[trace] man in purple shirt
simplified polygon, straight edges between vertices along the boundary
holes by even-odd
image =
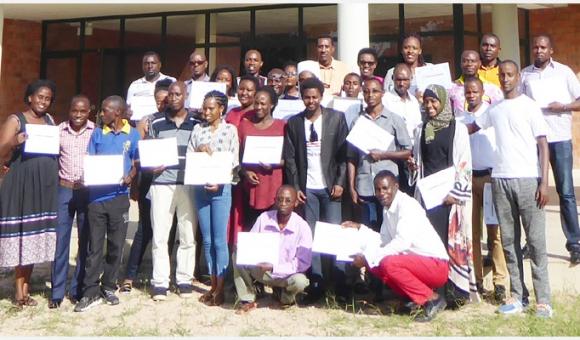
[[[294,305],[296,295],[302,292],[310,284],[305,274],[311,264],[312,234],[308,223],[293,211],[298,204],[297,193],[293,186],[283,185],[278,189],[276,197],[276,209],[261,213],[250,232],[265,233],[279,233],[281,238],[279,260],[277,264],[263,263],[256,266],[234,266],[234,281],[237,293],[241,301],[237,314],[245,314],[258,307],[255,301],[255,290],[253,284],[254,280],[273,287],[275,297],[280,303],[283,309]]]

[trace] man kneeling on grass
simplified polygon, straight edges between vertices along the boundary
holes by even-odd
[[[383,170],[378,173],[374,179],[375,196],[383,207],[383,220],[379,234],[364,225],[350,221],[343,222],[343,227],[358,228],[358,240],[361,246],[361,254],[353,255],[353,265],[360,268],[364,266],[374,275],[379,278],[395,292],[410,299],[417,306],[421,306],[421,312],[415,317],[415,321],[424,322],[432,320],[439,311],[445,309],[446,305],[445,297],[437,294],[434,289],[442,287],[447,281],[449,271],[447,252],[441,240],[427,218],[424,210],[415,199],[398,190],[399,186],[396,176],[388,170]]]
[[[293,211],[298,203],[296,190],[292,186],[284,185],[279,188],[276,195],[276,209],[264,212],[257,219],[250,232],[265,233],[280,233],[279,260],[277,264],[262,263],[256,266],[234,266],[234,280],[237,294],[241,301],[240,307],[235,313],[240,314],[249,312],[257,307],[255,300],[255,290],[253,284],[254,280],[273,287],[275,298],[279,300],[282,310],[295,304],[295,297],[309,285],[309,281],[303,273],[307,271],[311,264],[312,232],[306,221]]]

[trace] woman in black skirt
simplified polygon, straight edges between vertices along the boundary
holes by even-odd
[[[34,264],[54,260],[56,241],[58,166],[55,155],[30,153],[24,151],[27,137],[26,130],[27,124],[46,125],[56,125],[47,111],[54,100],[56,86],[53,81],[39,80],[28,85],[23,99],[27,107],[25,111],[10,115],[0,131],[0,162],[8,168],[0,189],[0,267],[16,267],[15,304],[20,307],[37,305],[36,301],[29,296],[29,283]]]

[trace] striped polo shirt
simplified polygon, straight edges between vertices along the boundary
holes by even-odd
[[[153,184],[177,184],[182,185],[184,181],[185,163],[187,148],[193,127],[200,122],[190,113],[188,113],[182,124],[178,127],[167,112],[159,112],[154,114],[151,120],[149,131],[150,138],[171,138],[175,137],[177,139],[179,164],[174,166],[168,167],[160,174],[155,176],[153,180]]]

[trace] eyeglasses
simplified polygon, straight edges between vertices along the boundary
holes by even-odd
[[[189,61],[189,65],[196,66],[201,65],[207,61]]]
[[[286,72],[286,76],[289,77],[293,77],[297,76],[297,73],[295,72]]]
[[[376,64],[376,61],[359,61],[359,64],[362,65],[372,65]]]
[[[318,135],[314,127],[314,123],[313,122],[310,126],[310,135],[309,142],[313,143],[318,141]]]

